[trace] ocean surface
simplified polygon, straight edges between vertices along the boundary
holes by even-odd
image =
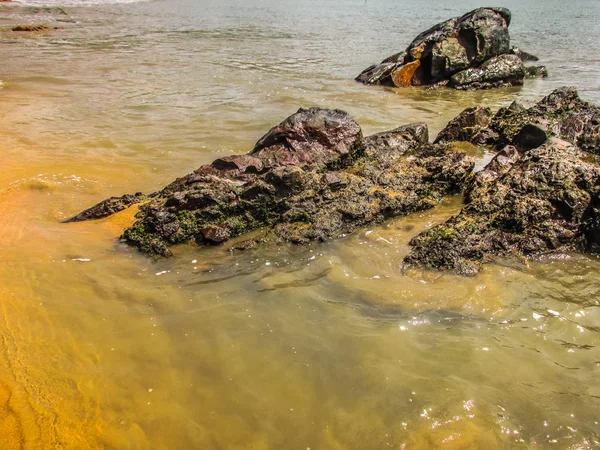
[[[463,108],[479,104],[499,108],[515,100],[536,101],[560,85],[576,86],[584,99],[600,104],[600,1],[523,0],[496,3],[512,10],[511,42],[538,57],[552,75],[547,80],[528,80],[523,87],[470,93],[412,88],[399,90],[358,85],[352,79],[367,66],[405,48],[415,35],[436,23],[482,5],[473,1],[345,0],[161,0],[146,2],[98,0],[32,0],[0,4],[0,160],[0,449],[162,449],[166,450],[293,449],[303,450],[448,449],[600,449],[600,259],[577,254],[554,255],[539,261],[508,260],[487,266],[479,276],[464,278],[445,273],[399,270],[411,236],[459,211],[461,198],[450,198],[435,210],[364,229],[344,239],[305,247],[277,246],[236,253],[223,248],[176,247],[174,258],[154,261],[117,242],[135,210],[91,223],[61,224],[64,219],[112,195],[153,191],[222,155],[247,152],[267,130],[304,105],[341,108],[355,116],[366,135],[416,121],[427,121],[432,137]],[[9,31],[17,24],[46,24],[50,30],[28,34]],[[481,165],[489,155],[476,153]]]

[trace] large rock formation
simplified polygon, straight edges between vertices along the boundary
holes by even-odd
[[[142,202],[135,223],[123,233],[122,240],[150,254],[167,256],[171,254],[168,246],[193,241],[200,245],[215,245],[260,227],[265,229],[264,239],[303,243],[313,240],[319,241],[350,233],[358,227],[390,218],[432,208],[446,195],[460,192],[473,168],[473,163],[464,153],[452,151],[444,144],[429,144],[426,124],[414,124],[364,138],[358,124],[344,111],[312,108],[300,110],[269,131],[248,154],[221,158],[172,183],[159,192],[145,197],[141,194],[108,199],[68,220],[77,221],[105,217],[132,204]],[[254,240],[241,245],[252,246]]]
[[[464,274],[476,273],[482,264],[498,256],[529,256],[557,250],[600,252],[600,109],[580,100],[573,88],[560,88],[529,109],[515,103],[492,116],[489,110],[481,108],[471,108],[463,112],[442,131],[436,141],[462,140],[476,142],[484,140],[502,149],[486,167],[472,178],[465,193],[465,205],[461,212],[447,221],[420,234],[411,241],[412,250],[405,260],[407,264],[439,269],[448,269]]]
[[[355,80],[367,84],[377,84],[401,87],[425,85],[445,85],[457,89],[481,89],[522,84],[525,77],[543,77],[548,75],[544,67],[524,67],[523,61],[537,60],[536,57],[511,46],[508,29],[511,19],[511,12],[505,8],[478,8],[458,18],[453,18],[438,24],[416,37],[406,50],[384,59],[380,64],[368,67]]]
[[[477,272],[482,264],[497,257],[538,255],[551,251],[577,250],[600,253],[600,108],[582,101],[573,87],[558,89],[528,109],[516,102],[494,114],[488,108],[476,107],[463,111],[442,130],[433,144],[429,144],[426,124],[412,124],[364,138],[357,122],[340,110],[302,109],[265,134],[250,153],[220,158],[148,196],[138,194],[108,199],[69,220],[76,221],[105,217],[135,204],[140,204],[136,222],[123,233],[122,240],[150,254],[168,256],[174,244],[193,242],[199,245],[215,245],[260,228],[263,234],[234,244],[244,249],[266,240],[300,243],[325,240],[353,232],[356,228],[433,207],[446,195],[461,192],[466,185],[463,210],[445,223],[427,230],[411,240],[412,252],[404,259],[407,265],[450,270],[467,275]],[[498,149],[497,156],[481,171],[472,175],[474,163],[462,152],[455,151],[449,142],[466,141]]]

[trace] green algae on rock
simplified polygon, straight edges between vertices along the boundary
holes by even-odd
[[[248,154],[220,158],[175,181],[142,203],[135,223],[124,232],[121,240],[149,254],[169,257],[171,245],[193,241],[200,245],[215,245],[259,228],[266,228],[266,239],[302,244],[311,241],[322,241],[351,233],[360,226],[432,208],[447,195],[461,192],[474,166],[473,161],[462,152],[453,151],[447,144],[429,144],[427,126],[421,122],[364,138],[359,125],[347,113],[337,110],[312,108],[300,110],[269,131]],[[86,220],[109,216],[132,198],[126,196],[106,200],[70,220]]]
[[[440,133],[439,141],[476,139],[488,125],[489,143],[499,146],[506,145],[483,170],[470,181],[465,193],[465,206],[459,214],[413,238],[411,252],[405,259],[405,264],[437,269],[447,269],[463,274],[476,273],[482,264],[496,257],[537,255],[551,251],[579,250],[585,252],[600,252],[600,166],[596,155],[600,154],[598,121],[600,109],[580,100],[574,88],[560,88],[529,109],[514,104],[500,111],[492,118],[484,110],[477,121],[468,122],[466,118],[475,117],[472,109],[463,112]],[[458,132],[459,124],[464,124],[464,133]]]
[[[500,148],[505,145],[519,145],[526,137],[525,132],[534,133],[541,134],[532,127],[536,127],[547,135],[561,138],[570,141],[589,153],[600,155],[600,108],[580,99],[576,88],[564,87],[556,90],[528,109],[516,101],[506,108],[502,108],[494,115],[487,109],[479,107],[466,109],[448,124],[446,128],[440,132],[435,142],[467,141],[476,144],[488,143]]]

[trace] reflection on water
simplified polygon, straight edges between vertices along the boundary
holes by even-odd
[[[11,63],[2,68],[0,176],[0,449],[331,449],[598,448],[600,444],[600,352],[600,313],[599,260],[581,255],[556,255],[541,261],[503,260],[471,278],[401,268],[410,237],[459,210],[461,198],[451,198],[434,210],[362,230],[347,238],[321,245],[264,247],[245,252],[231,252],[226,248],[177,247],[173,259],[153,261],[119,244],[116,238],[136,211],[126,211],[99,222],[64,225],[59,221],[109,195],[153,190],[222,154],[247,151],[266,130],[302,105],[342,107],[355,115],[367,134],[413,121],[428,121],[434,134],[459,110],[474,104],[505,105],[514,98],[534,99],[567,80],[585,89],[587,98],[599,100],[594,61],[586,61],[597,25],[593,18],[577,37],[589,47],[569,46],[571,67],[561,67],[561,36],[538,42],[534,31],[559,28],[562,19],[598,7],[594,2],[575,1],[571,11],[552,16],[556,2],[546,2],[549,19],[540,25],[536,1],[514,5],[514,38],[549,62],[553,80],[528,83],[524,88],[474,93],[367,88],[348,81],[371,61],[382,58],[431,23],[475,6],[468,1],[427,11],[399,2],[301,2],[222,4],[177,0],[64,10],[67,14],[8,5],[0,10],[0,23],[66,20],[64,29],[44,35],[17,36],[1,31],[0,47]],[[463,146],[484,165],[490,155]]]

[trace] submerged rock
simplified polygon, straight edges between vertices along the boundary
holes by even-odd
[[[547,76],[547,72],[543,66],[533,69],[525,68],[522,61],[535,61],[536,57],[511,46],[508,28],[511,18],[511,12],[505,8],[478,8],[460,17],[447,20],[436,25],[417,36],[406,50],[383,60],[380,64],[371,66],[363,71],[355,80],[367,84],[376,84],[400,87],[426,85],[445,85],[457,89],[480,89],[510,85],[521,85],[526,75],[530,77]]]
[[[540,61],[538,57],[532,54],[523,51],[518,48],[513,46],[508,53],[516,55],[524,62],[533,61],[533,62],[538,61]]]
[[[168,256],[170,245],[193,241],[200,245],[218,244],[258,228],[264,228],[266,234],[261,240],[287,241],[300,244],[315,240],[320,241],[351,233],[358,227],[390,218],[432,208],[446,195],[460,192],[473,168],[473,162],[463,153],[450,150],[448,146],[429,144],[426,124],[413,124],[364,138],[358,124],[346,112],[312,108],[301,109],[266,134],[249,154],[221,158],[170,184],[141,205],[135,223],[124,232],[121,240],[150,254]],[[108,200],[78,215],[74,219],[94,218],[124,204],[122,198]],[[241,246],[250,248],[254,241]]]
[[[555,250],[576,250],[596,252],[600,250],[600,165],[596,156],[600,153],[599,127],[600,109],[580,100],[574,88],[560,88],[527,110],[517,103],[500,110],[489,122],[489,115],[481,114],[483,119],[470,122],[464,118],[476,116],[473,109],[468,109],[451,122],[437,137],[440,142],[451,140],[473,140],[474,131],[468,126],[472,123],[479,124],[481,129],[496,134],[489,143],[503,148],[485,168],[474,176],[465,192],[465,205],[461,212],[444,223],[422,233],[411,241],[412,250],[405,260],[406,264],[438,269],[448,269],[464,274],[477,273],[481,264],[499,256],[529,256]],[[464,131],[460,132],[460,124],[464,124]]]
[[[528,78],[544,78],[548,77],[548,72],[545,66],[531,66],[523,68],[525,69],[525,77]]]

